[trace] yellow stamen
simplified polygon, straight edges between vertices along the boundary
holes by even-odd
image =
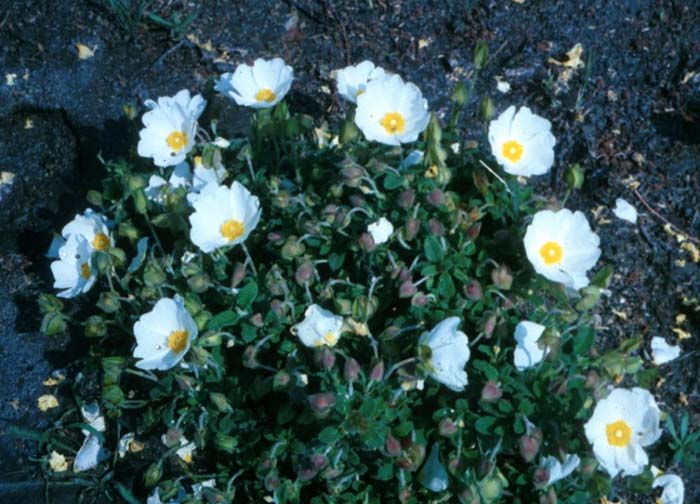
[[[103,251],[109,248],[111,243],[109,237],[103,233],[97,233],[94,237],[92,241],[92,245],[96,250]]]
[[[243,235],[244,231],[244,224],[238,220],[230,219],[223,223],[220,227],[220,231],[223,237],[225,237],[229,242]]]
[[[189,464],[192,462],[193,458],[191,453],[188,453],[182,456],[182,460],[187,464]]]
[[[267,88],[262,88],[256,93],[255,98],[258,102],[269,102],[267,103],[273,102],[276,98],[276,94],[271,90]]]
[[[334,333],[332,331],[328,331],[323,337],[323,341],[329,346],[335,346],[338,340],[338,336]]]
[[[608,442],[611,446],[623,448],[629,445],[632,437],[632,431],[629,425],[623,420],[619,420],[606,425],[606,434]]]
[[[90,267],[88,263],[84,263],[81,265],[81,269],[80,273],[82,277],[86,280],[88,280],[89,279],[91,275],[91,271]]]
[[[562,246],[558,243],[553,241],[548,241],[540,248],[539,252],[545,265],[549,265],[548,266],[560,263],[563,258],[563,250]]]
[[[359,96],[365,92],[365,90],[363,89],[358,89],[356,92],[356,97]]]
[[[184,330],[175,330],[170,333],[167,340],[167,345],[172,351],[176,353],[180,353],[186,348],[188,341],[188,332]]]
[[[502,154],[505,158],[514,163],[520,160],[524,152],[524,148],[522,144],[515,140],[509,140],[503,144],[502,150]]]
[[[403,133],[405,126],[405,119],[400,113],[396,112],[387,112],[380,121],[380,123],[387,133],[390,134]]]
[[[178,152],[186,146],[187,142],[187,136],[185,132],[179,131],[174,131],[169,134],[166,140],[167,144],[174,152]]]

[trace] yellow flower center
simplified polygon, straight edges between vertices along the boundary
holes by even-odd
[[[553,241],[548,241],[540,248],[539,252],[546,266],[557,264],[561,262],[563,257],[563,250],[562,246],[558,243]]]
[[[405,119],[400,113],[396,112],[388,112],[380,121],[380,123],[387,133],[390,134],[403,133],[405,126]]]
[[[176,353],[180,353],[186,348],[188,341],[188,332],[184,330],[175,330],[170,333],[167,340],[167,345],[172,351]]]
[[[187,136],[185,132],[179,131],[174,131],[169,134],[166,140],[168,146],[175,152],[182,150],[185,146],[187,142]]]
[[[91,270],[89,264],[86,262],[81,265],[81,269],[80,274],[85,280],[89,279],[91,275]]]
[[[606,434],[609,445],[622,448],[628,446],[631,440],[632,435],[632,431],[629,425],[623,420],[619,420],[606,425]]]
[[[323,336],[323,341],[329,346],[335,346],[338,340],[338,337],[334,332],[330,331]]]
[[[514,163],[520,160],[524,152],[524,148],[522,144],[515,140],[509,140],[503,144],[502,150],[502,154],[505,158]]]
[[[256,93],[255,98],[259,102],[267,102],[269,103],[274,101],[277,95],[271,90],[267,88],[262,88]]]
[[[181,457],[183,461],[187,464],[189,464],[192,462],[193,458],[191,453],[187,453]]]
[[[356,97],[361,95],[366,91],[363,89],[357,89],[356,93]]]
[[[244,231],[244,224],[238,220],[230,219],[221,224],[220,229],[221,234],[229,241],[231,241],[243,235]]]
[[[97,233],[94,237],[92,241],[92,245],[96,250],[103,251],[109,248],[110,244],[110,240],[108,236],[103,233]]]

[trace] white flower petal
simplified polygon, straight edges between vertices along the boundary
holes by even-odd
[[[521,321],[516,327],[514,337],[517,343],[514,353],[514,365],[520,371],[536,365],[541,362],[546,353],[545,349],[541,349],[538,344],[539,339],[547,327],[530,321]]]
[[[615,207],[613,210],[614,215],[620,219],[636,224],[638,216],[636,208],[623,198],[617,198],[616,201]]]
[[[380,245],[388,241],[394,230],[392,223],[382,216],[379,220],[367,226],[367,232],[372,236],[373,240],[376,245]]]
[[[457,329],[461,322],[458,317],[451,317],[442,321],[429,332],[422,335],[419,342],[430,347],[432,354],[430,364],[432,368],[431,377],[454,391],[462,391],[468,383],[468,377],[464,368],[470,357],[469,341],[467,335]]]
[[[679,476],[669,473],[665,473],[655,478],[652,484],[652,488],[664,488],[659,500],[661,504],[683,504],[685,490],[683,481]]]
[[[308,347],[335,346],[340,337],[341,332],[343,325],[343,318],[329,311],[322,308],[319,305],[313,304],[306,309],[304,316],[304,320],[292,327],[292,334],[298,336],[302,343]]]
[[[681,350],[680,346],[676,345],[669,345],[664,338],[658,337],[654,337],[651,342],[652,354],[654,364],[661,365],[666,363],[679,357]]]

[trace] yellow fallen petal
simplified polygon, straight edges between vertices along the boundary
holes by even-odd
[[[694,263],[700,262],[700,250],[693,242],[687,241],[681,244],[681,249],[682,249],[690,253],[691,259]]]
[[[53,450],[50,455],[49,464],[52,471],[57,472],[63,472],[68,469],[68,465],[65,456]]]
[[[581,58],[583,52],[583,48],[581,44],[577,43],[572,49],[567,52],[567,60],[562,62],[550,57],[549,61],[550,63],[572,69],[576,69],[581,68],[585,66]]]
[[[691,338],[691,334],[688,332],[680,328],[676,327],[677,328],[672,328],[672,331],[677,335],[680,340],[688,339]]]
[[[65,376],[59,373],[54,376],[49,377],[48,379],[42,382],[44,386],[54,386],[59,384],[65,380]]]
[[[41,411],[44,412],[50,409],[58,407],[58,400],[54,395],[50,394],[46,394],[38,397],[38,406]]]
[[[85,60],[94,57],[97,46],[95,46],[91,49],[87,46],[81,43],[76,43],[75,45],[78,51],[78,58],[81,60]]]
[[[683,324],[686,320],[687,316],[685,314],[681,313],[680,313],[676,315],[675,319],[675,323],[678,325],[679,325]]]

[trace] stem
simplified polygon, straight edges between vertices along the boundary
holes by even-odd
[[[418,360],[418,358],[416,357],[412,357],[403,360],[393,365],[388,371],[385,375],[384,380],[384,381],[388,381],[388,380],[393,373],[401,367],[414,362]]]
[[[258,276],[258,273],[253,261],[253,260],[245,244],[241,242],[241,246],[246,256],[246,260],[244,266],[245,266],[249,263],[253,272],[256,277]]]

